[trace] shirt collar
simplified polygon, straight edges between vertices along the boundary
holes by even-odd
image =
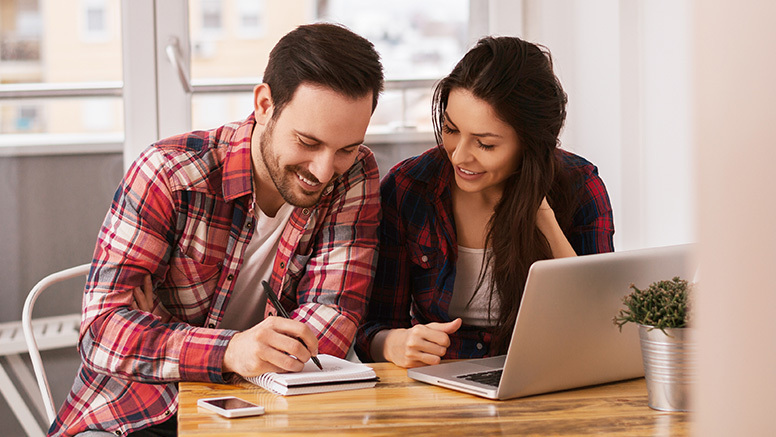
[[[440,196],[445,190],[449,188],[449,184],[453,176],[452,171],[452,166],[446,153],[441,145],[425,152],[424,155],[428,155],[431,159],[426,165],[413,167],[410,173],[415,180],[421,182],[427,186],[429,190],[433,192],[436,197]]]
[[[236,129],[230,131],[218,141],[228,142],[228,149],[224,164],[222,178],[223,194],[225,201],[231,201],[242,196],[251,194],[252,190],[251,142],[253,130],[256,122],[253,113],[238,125]]]

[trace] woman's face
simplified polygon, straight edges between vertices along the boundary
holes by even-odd
[[[453,166],[457,187],[464,192],[500,195],[503,191],[505,180],[517,170],[521,154],[521,149],[516,131],[509,125],[499,119],[490,104],[476,97],[468,90],[456,88],[450,92],[442,126],[442,136],[443,144]]]

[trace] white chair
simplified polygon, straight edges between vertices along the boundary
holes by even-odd
[[[21,322],[4,323],[0,325],[0,349],[21,382],[25,390],[39,412],[45,417],[49,424],[55,419],[56,411],[39,351],[69,347],[73,347],[77,344],[80,325],[80,313],[32,319],[33,305],[42,292],[53,285],[62,281],[80,276],[87,276],[91,264],[84,264],[48,275],[37,283],[28,294],[23,309]],[[0,389],[28,435],[44,435],[46,431],[41,428],[4,370],[0,369]],[[35,393],[35,382],[19,354],[29,352],[40,396]]]

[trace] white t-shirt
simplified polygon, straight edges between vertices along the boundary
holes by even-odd
[[[486,249],[473,249],[458,245],[458,258],[456,264],[456,273],[452,299],[450,303],[449,314],[453,319],[460,317],[464,324],[476,326],[492,326],[498,314],[498,301],[494,301],[492,312],[493,316],[490,322],[488,318],[489,286],[490,272],[486,272],[483,284],[483,289],[478,291],[473,300],[469,303],[476,289]]]
[[[252,327],[263,320],[266,303],[266,295],[261,284],[261,280],[269,280],[274,262],[280,238],[289,220],[294,207],[285,202],[274,217],[269,217],[257,207],[253,207],[256,218],[254,232],[246,247],[243,262],[231,296],[227,304],[220,328],[243,331]]]

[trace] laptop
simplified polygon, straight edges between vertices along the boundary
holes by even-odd
[[[631,292],[631,283],[641,289],[658,280],[671,280],[675,275],[691,281],[695,276],[697,265],[692,254],[693,245],[689,244],[539,261],[531,266],[507,354],[488,358],[467,360],[409,369],[406,374],[412,379],[492,399],[508,399],[640,377],[644,375],[637,326],[631,323],[624,325],[621,333],[612,320],[623,306],[622,298]]]

